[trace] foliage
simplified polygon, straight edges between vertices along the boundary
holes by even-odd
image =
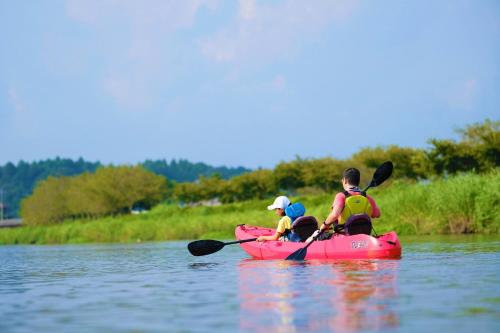
[[[221,194],[221,202],[228,202],[241,201],[253,199],[263,199],[275,195],[278,190],[273,176],[273,172],[270,170],[261,169],[253,172],[240,175],[235,177],[228,181],[228,184],[225,189]]]
[[[299,158],[295,160],[290,162],[282,162],[277,165],[274,170],[274,175],[276,183],[279,189],[282,189],[286,191],[289,191],[305,186],[304,178],[303,174],[306,161]]]
[[[500,121],[495,121],[487,120],[483,123],[478,123],[465,127],[467,128],[456,131],[461,134],[461,141],[457,142],[453,140],[443,140],[431,139],[430,142],[433,147],[427,154],[430,167],[434,173],[438,175],[449,174],[454,174],[467,171],[485,172],[494,168],[500,166]]]
[[[193,163],[183,160],[168,162],[164,160],[154,161],[148,160],[142,164],[145,168],[158,174],[171,175],[177,180],[189,180],[178,183],[171,181],[165,183],[165,187],[162,191],[163,198],[180,201],[182,203],[199,203],[204,201],[217,200],[224,203],[267,198],[280,194],[293,195],[300,193],[325,193],[341,189],[341,179],[343,170],[348,167],[357,167],[361,172],[361,186],[367,183],[375,168],[386,160],[392,160],[395,166],[392,180],[414,182],[439,178],[464,172],[486,173],[500,166],[500,121],[486,120],[482,123],[473,124],[457,131],[461,136],[460,141],[430,139],[431,148],[419,149],[392,145],[385,147],[365,147],[344,161],[332,158],[306,159],[298,157],[294,160],[280,163],[273,169],[260,169],[252,171],[242,168],[211,167],[201,163]],[[119,212],[128,211],[132,204],[151,205],[159,200],[139,202],[133,201],[136,190],[132,185],[125,190],[119,179],[131,177],[126,169],[118,169],[114,171],[98,171],[94,177],[84,172],[80,178],[68,181],[68,189],[56,186],[50,182],[44,183],[47,191],[58,196],[69,196],[79,200],[67,200],[63,208],[68,211],[63,216],[82,217],[92,217],[118,213],[116,209],[108,207],[120,207]],[[9,182],[20,188],[29,188],[33,183],[17,185],[11,181],[16,179],[13,165],[9,164],[0,169],[0,180]],[[26,163],[20,162],[20,168],[27,169],[24,173],[27,179],[41,179],[38,175],[30,176]],[[75,167],[74,171],[85,172],[84,167],[92,168],[80,159]],[[67,164],[71,160],[55,160],[62,164]],[[130,198],[123,196],[118,193],[130,193]],[[4,190],[10,194],[11,189],[7,186]],[[136,187],[141,187],[141,183],[134,183]],[[128,181],[134,182],[133,177]]]
[[[380,224],[384,226],[383,230],[393,229],[403,234],[427,234],[496,233],[500,233],[500,169],[497,168],[490,173],[480,175],[469,173],[425,183],[420,183],[412,185],[403,182],[393,183],[387,196],[385,194],[379,202],[384,212]]]
[[[234,239],[234,229],[237,224],[245,223],[270,227],[276,227],[277,217],[265,208],[272,202],[268,199],[237,202],[214,207],[180,207],[175,204],[160,204],[146,214],[110,216],[95,220],[68,220],[61,224],[46,226],[27,226],[9,229],[0,229],[0,244],[33,243],[43,244],[101,242],[127,242],[209,238],[215,237],[223,239]],[[376,200],[382,211],[382,217],[374,221],[375,230],[379,233],[395,229],[400,236],[407,235],[475,233],[486,234],[498,234],[500,230],[500,171],[498,170],[482,175],[471,173],[425,183],[411,183],[400,181],[374,189],[370,193]],[[305,205],[308,215],[314,215],[320,222],[328,215],[334,193],[302,197],[292,197],[292,201],[300,201]]]
[[[55,177],[79,175],[86,172],[95,172],[97,168],[101,166],[100,162],[93,163],[85,161],[81,158],[75,161],[68,159],[58,158],[35,162],[30,162],[20,161],[17,165],[12,163],[8,163],[0,167],[0,189],[3,189],[6,208],[5,213],[6,217],[14,217],[18,215],[21,200],[31,194],[38,181],[44,180],[51,176]],[[221,178],[226,179],[249,171],[251,170],[241,167],[231,168],[223,166],[221,167],[215,167],[202,163],[192,163],[186,160],[174,160],[168,162],[165,160],[147,160],[141,164],[145,169],[164,176],[171,181],[167,182],[168,192],[172,192],[175,185],[173,181],[183,182],[194,181],[200,176],[208,177],[214,174],[219,174]]]
[[[219,175],[223,179],[228,179],[241,174],[252,170],[242,167],[237,167],[233,168],[224,166],[216,167],[210,166],[204,163],[193,163],[183,159],[176,160],[174,159],[169,162],[164,159],[160,160],[147,160],[141,164],[145,169],[172,180],[179,182],[192,182],[196,180],[200,177],[209,177],[215,174]]]
[[[343,170],[349,166],[357,167],[361,172],[362,178],[361,185],[367,183],[373,172],[382,162],[390,160],[395,164],[392,180],[403,180],[416,181],[436,178],[444,174],[454,174],[467,171],[484,172],[500,166],[500,122],[487,120],[485,122],[471,125],[462,130],[457,131],[462,135],[461,141],[457,142],[450,140],[431,140],[432,147],[426,150],[392,145],[385,147],[363,148],[347,160],[339,160],[331,158],[313,159],[303,159],[299,157],[292,161],[279,163],[273,170],[258,170],[241,175],[225,181],[220,179],[202,177],[194,184],[182,184],[174,190],[177,199],[184,202],[195,202],[217,198],[224,202],[228,202],[271,197],[281,193],[289,195],[300,193],[310,193],[327,192],[341,189],[341,179]]]
[[[85,161],[81,158],[75,161],[68,159],[62,159],[58,157],[57,158],[29,163],[22,161],[18,162],[17,165],[10,162],[0,167],[0,190],[3,189],[3,196],[6,206],[5,215],[8,217],[17,217],[21,199],[32,193],[34,188],[39,181],[52,177],[71,176],[80,174],[84,172],[93,172],[100,166],[99,162],[94,163]]]
[[[23,204],[23,213],[24,223],[28,225],[43,224],[49,224],[59,222],[68,216],[69,211],[67,205],[68,199],[68,190],[70,186],[71,178],[67,177],[61,177],[57,178],[53,177],[49,177],[38,185],[31,196],[24,200]]]
[[[193,182],[187,182],[185,183],[180,183],[175,186],[173,193],[174,198],[179,201],[185,203],[196,202],[202,200],[201,196],[199,193],[199,185]]]
[[[86,173],[79,176],[54,178],[50,177],[38,185],[32,195],[25,199],[22,203],[22,209],[23,223],[30,225],[38,225],[58,223],[69,218],[93,218],[128,212],[136,205],[146,208],[150,208],[164,199],[166,188],[166,178],[156,175],[140,167],[120,166],[122,167],[101,167],[94,174]]]
[[[352,161],[370,168],[374,169],[385,161],[389,160],[393,162],[394,166],[394,171],[393,178],[399,178],[420,179],[427,178],[427,175],[421,165],[421,160],[424,150],[411,148],[399,147],[395,145],[391,145],[386,148],[381,147],[371,148],[364,148],[352,156]]]

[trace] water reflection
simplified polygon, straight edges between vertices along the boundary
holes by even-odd
[[[344,261],[333,266],[335,278],[328,282],[336,289],[332,302],[332,308],[335,310],[328,324],[329,328],[334,329],[339,332],[352,332],[363,329],[373,329],[378,330],[398,326],[399,320],[390,301],[396,299],[396,269],[399,261],[362,261],[354,262]]]
[[[395,311],[397,291],[396,282],[399,261],[309,261],[300,263],[284,261],[267,261],[246,259],[238,264],[240,308],[240,329],[244,331],[266,332],[271,331],[281,332],[316,331],[354,332],[367,329],[376,330],[399,327],[399,318]]]

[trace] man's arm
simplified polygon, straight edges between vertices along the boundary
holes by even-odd
[[[374,218],[378,218],[381,216],[381,212],[379,208],[373,198],[367,195],[367,198],[372,208],[372,212],[371,217]]]
[[[330,213],[326,219],[324,223],[320,229],[325,229],[324,224],[330,225],[336,221],[337,221],[340,216],[342,212],[342,207],[341,209],[338,205],[334,205]]]
[[[324,223],[321,225],[320,230],[323,230],[336,221],[337,221],[341,214],[345,204],[345,195],[342,193],[338,193],[335,198],[331,211]],[[327,226],[324,225],[326,224]]]
[[[334,223],[337,220],[340,215],[342,211],[343,207],[339,207],[339,205],[335,203],[330,213],[325,221],[321,224],[320,228],[313,233],[306,241],[307,243],[312,242],[313,238],[317,236],[319,232],[322,232],[329,228],[333,222]]]

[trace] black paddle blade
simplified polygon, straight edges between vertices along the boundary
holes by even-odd
[[[213,240],[198,240],[196,241],[190,242],[188,245],[188,249],[191,254],[195,256],[201,256],[211,254],[220,250],[225,246],[225,243],[219,241]]]
[[[390,161],[386,161],[378,167],[374,174],[372,181],[370,184],[370,187],[375,187],[381,184],[391,176],[393,169],[393,163]]]
[[[293,260],[300,261],[304,260],[307,254],[307,247],[305,247],[298,250],[297,250],[288,256],[285,260]]]

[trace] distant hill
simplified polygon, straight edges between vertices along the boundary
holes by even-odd
[[[0,197],[3,191],[3,200],[5,204],[4,214],[4,218],[11,217],[17,217],[21,200],[25,197],[31,194],[38,181],[43,180],[50,176],[71,176],[78,175],[85,172],[94,172],[98,167],[102,165],[100,162],[89,162],[82,159],[75,160],[56,157],[58,158],[32,162],[27,162],[21,161],[16,164],[8,163],[0,167]],[[147,160],[139,165],[157,174],[165,176],[169,180],[173,180],[179,182],[187,182],[196,180],[200,176],[209,176],[213,174],[219,174],[222,178],[227,179],[252,170],[243,167],[231,168],[223,166],[219,167],[215,167],[202,163],[192,163],[186,160],[181,159],[168,161],[164,160]]]
[[[196,180],[201,176],[210,176],[214,174],[218,174],[224,179],[228,179],[246,172],[250,172],[252,170],[242,167],[231,168],[223,166],[215,167],[200,162],[196,163],[192,163],[184,159],[176,160],[175,159],[169,162],[165,160],[146,160],[144,163],[140,164],[146,169],[157,174],[165,176],[169,180],[173,180],[179,182],[191,182]]]

